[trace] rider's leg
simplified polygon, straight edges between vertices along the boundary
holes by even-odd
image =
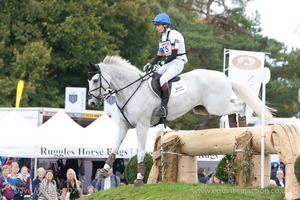
[[[169,99],[169,92],[170,94],[168,82],[167,82],[162,85],[162,96],[161,107],[157,113],[156,116],[161,117],[166,117],[167,115],[167,106]]]
[[[164,65],[160,68],[158,68],[158,74],[162,74],[162,76],[160,78],[160,83],[162,91],[162,98],[161,107],[156,116],[161,117],[166,117],[167,113],[167,106],[169,99],[170,92],[169,89],[168,81],[180,74],[183,69],[184,65],[184,63],[183,61],[179,59],[176,59],[171,62]]]

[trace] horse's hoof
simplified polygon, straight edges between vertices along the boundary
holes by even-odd
[[[108,177],[108,171],[104,169],[101,169],[99,174],[97,178],[98,179],[104,179]]]
[[[134,187],[138,187],[144,185],[144,184],[143,180],[139,179],[135,179],[134,183]]]

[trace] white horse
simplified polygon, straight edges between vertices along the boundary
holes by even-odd
[[[109,93],[115,93],[116,97],[116,102],[120,112],[119,131],[113,147],[112,151],[107,160],[103,172],[108,171],[113,164],[117,152],[128,130],[133,127],[136,128],[137,135],[138,159],[138,173],[135,181],[135,185],[139,185],[143,183],[142,181],[145,174],[144,158],[147,135],[150,126],[156,124],[160,120],[155,116],[154,109],[160,106],[161,99],[154,94],[150,89],[148,81],[144,81],[150,78],[137,68],[133,66],[127,61],[117,56],[107,56],[102,63],[94,65],[90,63],[89,70],[89,93],[91,97],[89,101],[89,105],[99,105],[101,99],[107,95],[107,89],[111,89]],[[248,86],[240,83],[230,81],[224,73],[211,70],[197,69],[195,70],[181,74],[180,77],[185,80],[187,89],[185,93],[175,97],[170,97],[168,105],[168,115],[166,119],[168,121],[174,120],[188,112],[192,108],[196,114],[208,114],[220,116],[236,113],[245,116],[245,103],[250,106],[257,116],[261,117],[262,113],[262,105],[261,101],[252,91]],[[242,100],[244,103],[231,101],[232,91],[234,91],[238,98]],[[265,109],[266,119],[272,119],[272,114],[267,106]]]

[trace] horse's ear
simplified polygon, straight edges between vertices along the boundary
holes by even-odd
[[[88,71],[90,68],[90,63],[85,63],[84,66]]]
[[[88,70],[91,71],[95,71],[97,69],[95,65],[89,62],[87,62],[89,63],[85,65]]]

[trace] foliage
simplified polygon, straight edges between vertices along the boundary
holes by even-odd
[[[294,173],[296,177],[299,184],[300,184],[300,155],[296,158],[294,166]]]
[[[111,199],[126,200],[128,199],[133,200],[139,200],[143,199],[152,200],[174,200],[183,199],[188,200],[201,199],[220,200],[218,199],[227,200],[241,200],[239,199],[256,200],[258,199],[263,200],[280,200],[284,199],[284,188],[280,187],[267,187],[262,189],[258,187],[236,187],[231,185],[223,184],[200,184],[196,183],[192,184],[184,183],[161,183],[157,184],[146,184],[140,187],[134,187],[130,185],[114,188],[96,193],[83,198],[85,200]]]
[[[225,157],[221,159],[221,160],[218,164],[216,170],[216,175],[219,179],[225,183],[229,183],[232,184],[235,182],[235,178],[232,178],[232,175],[236,174],[235,173],[234,161],[235,157],[230,155],[226,155]]]
[[[129,182],[127,183],[133,184],[134,180],[136,179],[137,173],[138,164],[137,159],[137,155],[131,157],[126,166],[125,170],[126,180]],[[146,172],[143,180],[144,182],[145,183],[146,183],[151,169],[153,164],[152,156],[146,153],[145,155],[144,162],[146,168]]]
[[[0,106],[14,106],[14,97],[16,82],[21,78],[25,78],[25,86],[21,106],[38,106],[63,107],[65,86],[77,87],[87,87],[86,70],[82,65],[88,61],[98,63],[108,54],[118,54],[125,58],[132,60],[134,64],[141,66],[148,55],[148,45],[147,40],[154,36],[155,32],[149,31],[151,24],[150,14],[146,0],[130,1],[116,1],[112,2],[103,0],[91,1],[40,1],[27,0],[23,1],[1,1],[0,6],[0,18],[5,19],[0,22],[0,70],[0,84],[6,88],[0,92],[3,97],[0,101]]]

